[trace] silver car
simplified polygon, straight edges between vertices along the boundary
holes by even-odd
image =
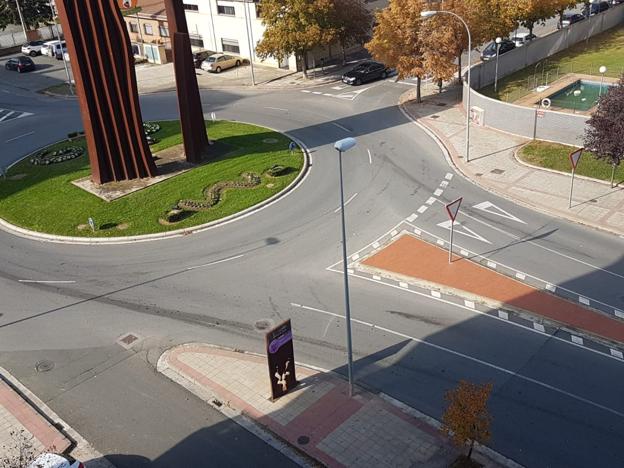
[[[222,71],[233,67],[237,67],[241,65],[242,61],[243,60],[239,57],[219,53],[212,55],[202,62],[201,69],[205,71],[212,72],[220,73]]]

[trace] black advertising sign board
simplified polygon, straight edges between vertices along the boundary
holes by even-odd
[[[271,382],[272,400],[276,399],[284,395],[297,385],[295,370],[294,352],[291,321],[287,320],[268,332],[265,336],[269,373]]]

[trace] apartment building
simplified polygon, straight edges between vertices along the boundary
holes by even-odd
[[[144,58],[153,63],[166,63],[172,60],[171,43],[165,8],[163,0],[138,0],[136,9],[127,11],[124,16],[131,42],[134,56]]]

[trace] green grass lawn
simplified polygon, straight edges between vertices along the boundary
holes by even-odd
[[[28,157],[8,170],[7,180],[0,179],[0,216],[11,223],[32,230],[66,236],[91,236],[106,237],[135,235],[160,232],[194,226],[225,217],[257,204],[282,190],[293,181],[303,166],[303,155],[300,150],[291,155],[288,149],[289,140],[286,136],[258,126],[226,121],[206,122],[209,137],[226,150],[226,154],[186,172],[111,202],[107,202],[73,185],[71,181],[90,175],[90,170],[87,155],[65,162],[43,166],[31,165]],[[202,200],[204,189],[220,181],[238,180],[242,172],[255,172],[261,175],[262,184],[250,189],[233,189],[225,191],[223,199],[211,209],[195,213],[177,224],[161,225],[158,220],[181,199]],[[160,140],[150,148],[155,152],[182,143],[179,122],[159,122],[161,130],[153,135]],[[270,177],[264,173],[275,164],[292,168],[288,174],[278,177]],[[93,218],[98,228],[95,233],[77,227],[86,224],[89,217]],[[86,145],[83,138],[70,143],[64,142],[51,146],[53,150],[72,145]],[[265,143],[265,139],[275,139],[275,143]],[[118,225],[127,225],[124,230],[117,229]]]
[[[624,71],[624,24],[592,37],[588,41],[582,41],[565,50],[542,61],[510,75],[498,80],[498,92],[495,94],[493,85],[484,88],[479,91],[483,94],[501,100],[512,102],[528,94],[532,91],[536,84],[534,77],[537,77],[537,85],[542,85],[547,78],[549,83],[567,73],[591,74],[600,79],[599,67],[603,65],[607,67],[606,77],[619,78]]]
[[[521,160],[534,165],[567,173],[571,173],[571,165],[569,159],[569,154],[576,148],[564,145],[539,141],[535,141],[528,144],[522,148],[518,155]],[[594,155],[589,152],[584,152],[576,169],[576,174],[607,181],[611,180],[612,167],[607,162],[595,159]],[[615,181],[620,182],[624,181],[624,165],[620,165],[616,170],[615,175]]]

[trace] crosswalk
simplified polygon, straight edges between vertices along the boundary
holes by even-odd
[[[0,109],[0,123],[33,115],[32,113],[12,110],[8,109]]]

